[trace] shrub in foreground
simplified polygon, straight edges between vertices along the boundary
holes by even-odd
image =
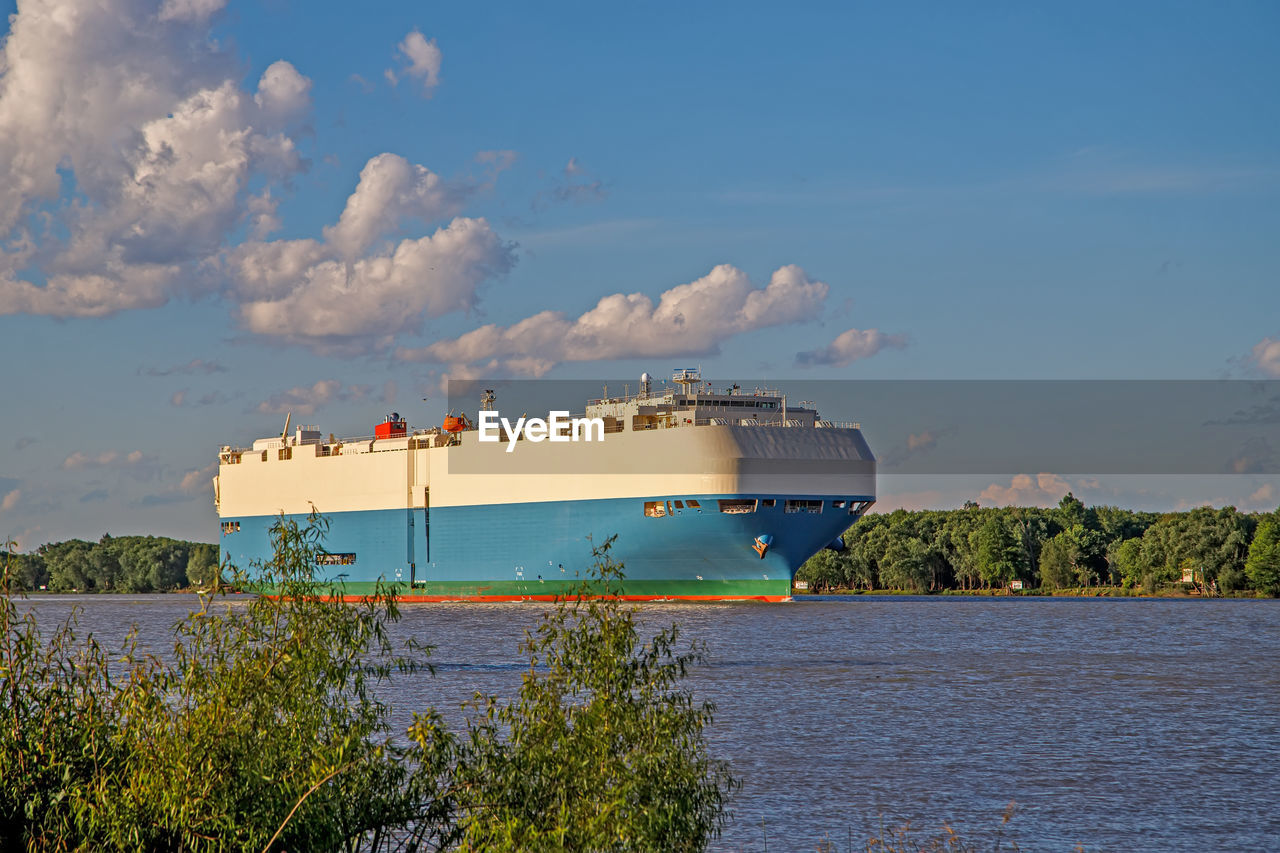
[[[139,649],[132,634],[119,654],[110,654],[90,635],[80,638],[75,615],[48,636],[11,600],[9,560],[0,576],[0,849],[256,850],[587,849],[702,849],[723,824],[725,800],[735,784],[723,764],[708,759],[702,733],[714,710],[679,686],[698,652],[678,653],[674,627],[642,644],[632,611],[614,599],[561,601],[525,639],[531,665],[515,701],[477,698],[477,715],[461,734],[449,730],[433,708],[417,714],[408,738],[394,737],[375,687],[385,680],[426,670],[427,648],[393,643],[388,629],[398,618],[395,596],[389,589],[360,604],[342,601],[341,588],[311,580],[326,526],[315,516],[304,526],[282,518],[272,530],[275,557],[254,576],[279,594],[234,603],[212,596],[176,627],[172,654],[163,660]],[[608,559],[608,543],[598,550],[593,590],[619,582],[622,568]]]
[[[724,763],[708,759],[703,733],[715,710],[710,703],[697,701],[680,685],[690,666],[702,659],[699,648],[678,652],[678,633],[674,625],[641,644],[633,610],[612,597],[568,600],[547,616],[522,644],[530,662],[517,698],[506,703],[493,696],[477,696],[476,705],[483,713],[470,724],[455,780],[459,806],[462,850],[700,850],[724,826],[726,797],[738,786]],[[608,557],[611,540],[593,549],[597,566],[591,589],[609,596],[621,593],[622,567]]]

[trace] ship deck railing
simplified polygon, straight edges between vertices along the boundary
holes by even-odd
[[[691,422],[673,415],[645,424],[633,424],[631,431],[685,428],[693,426],[729,425],[757,428],[800,428],[861,429],[861,422],[818,420],[811,425],[795,420],[772,419],[759,421],[743,418],[736,424],[730,423],[731,419],[722,417],[698,418]],[[307,439],[299,442],[274,440],[265,448],[255,450],[251,447],[222,446],[219,450],[220,457],[237,457],[226,461],[238,462],[241,455],[288,449],[298,446],[317,445],[325,452],[317,454],[327,456],[344,445],[376,442],[387,440],[369,436],[344,437],[331,441],[324,439]],[[408,438],[417,449],[421,449],[420,441],[435,438],[436,432],[416,431],[405,435],[391,438]],[[617,433],[627,431],[622,421],[618,421],[605,427],[605,433]],[[499,442],[507,441],[506,434],[499,432]],[[463,432],[476,431],[474,427]]]
[[[700,397],[765,397],[782,399],[783,395],[780,389],[764,388],[740,389],[715,391],[702,389],[686,391],[668,388],[662,390],[588,399],[587,406],[625,403],[639,401],[663,401],[677,397],[693,399]]]

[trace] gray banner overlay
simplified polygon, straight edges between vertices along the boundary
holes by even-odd
[[[820,420],[858,423],[875,456],[880,474],[1133,474],[1272,474],[1280,472],[1280,380],[725,380],[710,379],[700,389],[718,392],[737,385],[735,394],[750,396],[770,388],[784,392],[788,409],[817,409]],[[494,390],[496,411],[513,422],[522,415],[545,418],[550,410],[564,410],[581,416],[589,399],[637,394],[640,381],[632,380],[472,380],[449,382],[448,407],[475,420],[484,389]],[[537,473],[532,459],[509,470]],[[656,379],[650,393],[658,395],[672,386]],[[652,470],[663,470],[664,460],[655,457]],[[486,472],[502,473],[486,463]]]

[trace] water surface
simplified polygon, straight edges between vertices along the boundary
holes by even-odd
[[[825,837],[843,851],[851,838],[857,850],[883,820],[934,830],[945,820],[967,837],[990,837],[1011,799],[1019,804],[1008,830],[1024,850],[1171,851],[1280,849],[1280,601],[1222,600],[851,597],[800,600],[789,604],[643,605],[642,622],[651,627],[678,621],[685,637],[706,643],[710,660],[690,677],[695,691],[718,705],[710,745],[746,783],[733,804],[734,819],[715,850],[813,850]],[[545,606],[537,604],[406,605],[396,632],[435,645],[436,676],[401,679],[386,689],[401,725],[413,710],[433,704],[457,722],[461,706],[476,690],[514,696],[524,666],[516,646]],[[31,600],[43,623],[51,624],[76,604],[84,608],[82,624],[106,641],[137,622],[143,643],[161,653],[172,644],[171,625],[196,603],[187,596],[51,596]]]

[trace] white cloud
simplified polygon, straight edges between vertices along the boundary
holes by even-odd
[[[978,500],[984,506],[1049,506],[1056,505],[1071,488],[1067,481],[1053,473],[1040,473],[1034,478],[1025,474],[1014,475],[1007,487],[997,484],[991,484],[980,493]]]
[[[6,512],[10,511],[16,507],[21,497],[21,491],[18,489],[13,489],[5,494],[0,501],[0,512]]]
[[[184,493],[191,494],[200,492],[209,489],[212,477],[217,473],[218,463],[214,462],[204,468],[191,470],[184,474],[177,489]]]
[[[439,220],[457,211],[467,192],[463,187],[449,184],[423,166],[412,164],[399,155],[384,153],[370,159],[362,170],[356,189],[349,197],[337,224],[324,228],[324,237],[343,257],[352,258],[364,252],[381,235],[395,228],[403,219],[414,218],[425,221]]]
[[[796,363],[801,366],[819,365],[823,366],[844,367],[857,360],[868,358],[886,348],[901,348],[907,346],[907,338],[902,335],[887,334],[877,329],[860,330],[855,328],[847,330],[835,338],[831,344],[821,348],[796,354]]]
[[[262,192],[249,198],[247,204],[247,214],[249,221],[249,234],[251,239],[260,241],[281,228],[283,223],[277,213],[278,205],[278,199],[273,197],[270,187],[265,187]]]
[[[70,470],[113,467],[128,467],[142,465],[148,461],[144,454],[137,450],[124,454],[114,450],[109,450],[94,456],[78,451],[67,457],[62,464],[63,469]]]
[[[281,414],[290,413],[301,416],[310,416],[319,408],[331,402],[363,399],[369,394],[370,388],[364,385],[345,386],[337,379],[319,380],[311,386],[299,386],[275,394],[258,404],[257,411],[266,414]]]
[[[206,19],[225,6],[226,0],[164,0],[159,13],[159,20],[163,21],[174,20],[185,20],[198,21]]]
[[[442,60],[442,54],[434,39],[427,40],[419,31],[415,30],[407,34],[397,48],[403,63],[407,61],[407,66],[402,68],[399,73],[391,69],[384,71],[388,81],[395,85],[402,75],[421,80],[424,95],[429,97],[439,82],[439,76]]]
[[[1265,483],[1251,494],[1248,499],[1248,503],[1255,505],[1262,505],[1271,506],[1275,504],[1277,500],[1277,491],[1275,487],[1272,483]]]
[[[197,294],[215,285],[197,273],[197,263],[218,251],[229,231],[242,219],[250,177],[282,180],[304,167],[291,138],[276,130],[278,123],[306,108],[309,82],[287,63],[276,63],[263,75],[256,97],[238,88],[239,66],[210,38],[208,17],[222,7],[222,0],[170,0],[161,8],[134,0],[69,0],[59,3],[24,3],[13,17],[0,56],[0,246],[0,314],[21,313],[90,317],[161,305],[177,293]],[[17,269],[38,269],[29,281],[17,276]],[[61,199],[69,175],[75,196]]]
[[[240,322],[251,332],[321,349],[364,349],[388,346],[397,333],[419,331],[424,318],[474,308],[479,287],[487,279],[507,272],[514,262],[514,253],[482,219],[457,218],[431,235],[403,241],[388,250],[345,263],[332,255],[327,245],[302,240],[291,244],[262,243],[242,245],[231,254],[231,273],[236,280]]]
[[[607,360],[633,357],[714,354],[725,339],[749,331],[810,320],[816,316],[830,289],[824,282],[811,281],[799,266],[783,266],[774,272],[767,287],[756,289],[743,271],[726,264],[715,267],[707,276],[665,291],[656,303],[643,293],[613,294],[600,299],[595,307],[573,320],[560,312],[546,310],[507,327],[486,325],[458,337],[418,349],[398,348],[396,356],[404,360],[448,363],[454,379],[483,363],[485,369],[540,375],[561,362]]]
[[[22,313],[48,315],[60,317],[103,317],[122,310],[152,308],[165,304],[179,271],[177,266],[128,265],[116,260],[109,260],[104,265],[105,272],[98,274],[52,275],[43,287],[0,274],[0,315]]]
[[[310,93],[312,81],[299,73],[289,61],[278,60],[266,69],[260,79],[254,100],[263,115],[284,124],[310,111],[311,104]]]
[[[1265,374],[1272,377],[1280,378],[1280,338],[1274,338],[1266,337],[1251,350],[1251,358],[1260,370]]]

